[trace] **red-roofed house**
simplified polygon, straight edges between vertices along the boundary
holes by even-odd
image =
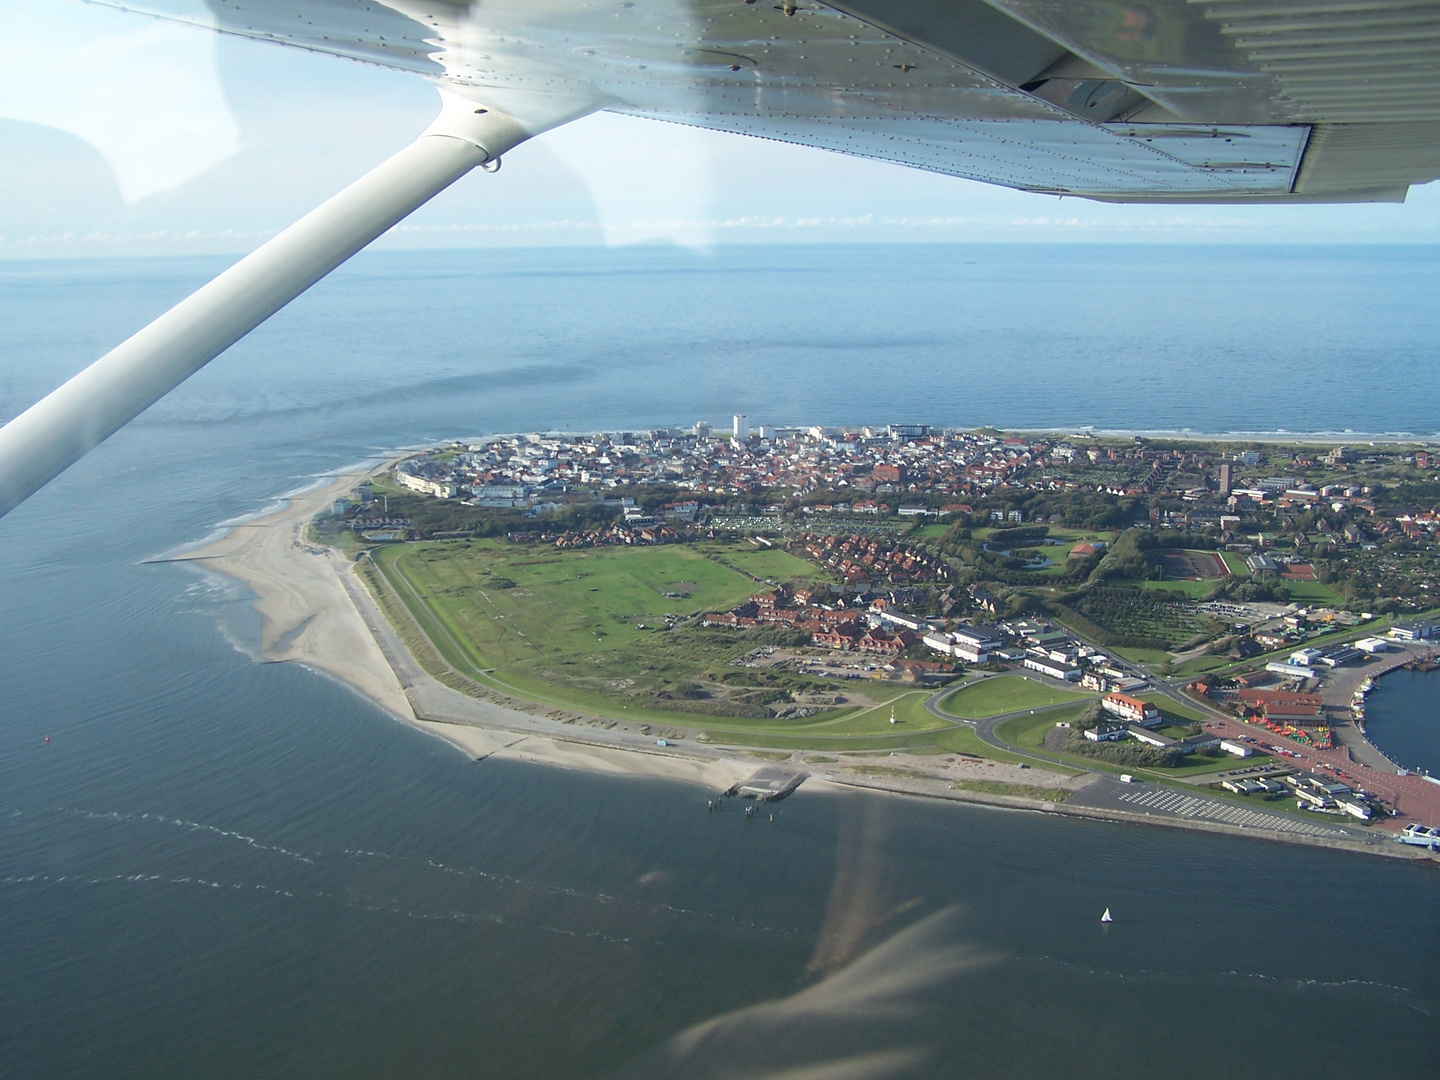
[[[1101,701],[1102,708],[1107,712],[1125,721],[1139,724],[1146,727],[1158,727],[1164,722],[1157,708],[1149,702],[1116,692],[1108,694]]]

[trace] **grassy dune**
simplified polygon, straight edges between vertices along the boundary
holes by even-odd
[[[1009,712],[1081,700],[1090,695],[1066,691],[1019,675],[1001,675],[962,687],[941,700],[938,705],[942,711],[954,716],[971,719],[981,719]]]

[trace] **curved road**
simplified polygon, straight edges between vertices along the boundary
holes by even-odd
[[[956,726],[970,727],[981,741],[994,748],[1016,756],[1024,757],[1074,770],[1076,766],[1054,755],[1038,750],[1016,747],[1001,740],[995,733],[995,727],[1007,720],[1072,707],[1077,703],[1071,700],[1033,708],[1014,710],[984,718],[970,719],[958,717],[942,711],[939,707],[939,701],[950,694],[969,685],[973,685],[983,680],[976,680],[946,687],[927,697],[924,707],[932,716]]]

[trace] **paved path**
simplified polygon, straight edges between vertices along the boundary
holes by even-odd
[[[1073,795],[1068,802],[1072,806],[1120,810],[1157,818],[1175,818],[1210,822],[1242,828],[1262,829],[1302,836],[1342,839],[1369,839],[1364,830],[1350,829],[1338,821],[1333,824],[1322,818],[1312,822],[1289,815],[1253,809],[1226,799],[1183,791],[1153,783],[1125,784],[1108,777],[1104,777]],[[1376,835],[1375,842],[1384,842]]]
[[[1078,769],[1075,765],[1045,751],[1028,748],[1018,748],[1001,740],[995,733],[996,726],[1007,720],[1073,707],[1077,702],[1069,701],[1027,709],[1015,710],[983,718],[972,719],[958,717],[943,711],[939,707],[939,701],[957,689],[971,683],[950,685],[927,697],[924,708],[932,715],[953,725],[972,728],[983,743],[1004,752],[1044,763],[1057,765],[1072,771]]]
[[[1310,822],[1287,815],[1249,809],[1221,796],[1181,791],[1151,781],[1136,785],[1122,783],[1109,774],[1096,770],[1092,781],[1067,802],[1072,804],[1153,816],[1203,820],[1247,828],[1261,828],[1310,836],[1354,839],[1363,836],[1363,829],[1347,829],[1344,823]],[[1000,739],[994,729],[1004,721],[1063,708],[1074,702],[1013,711],[973,721],[955,717],[940,710],[937,703],[952,689],[947,688],[927,698],[926,707],[931,714],[950,723],[971,727],[983,743],[1007,753],[1073,770],[1085,768],[1072,761],[1040,749],[1017,747]],[[1136,768],[1134,773],[1148,778],[1154,776],[1149,770]],[[1413,777],[1434,790],[1440,797],[1440,787]],[[1212,731],[1220,721],[1210,721]]]
[[[1440,786],[1417,774],[1401,775],[1395,772],[1373,768],[1353,759],[1345,747],[1327,751],[1316,750],[1278,735],[1263,727],[1230,718],[1207,724],[1208,729],[1226,738],[1254,738],[1264,747],[1274,746],[1287,751],[1277,759],[1298,769],[1333,775],[1378,797],[1396,816],[1383,823],[1386,829],[1398,829],[1409,823],[1440,824]]]
[[[1356,763],[1383,772],[1398,773],[1399,767],[1380,750],[1367,740],[1351,720],[1340,720],[1332,717],[1330,723],[1334,741],[1347,751]]]

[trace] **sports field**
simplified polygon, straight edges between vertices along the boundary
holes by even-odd
[[[1289,599],[1295,601],[1318,603],[1328,605],[1339,605],[1344,603],[1343,598],[1327,585],[1317,580],[1286,580],[1281,583]]]
[[[1229,572],[1228,565],[1218,553],[1191,549],[1173,549],[1159,554],[1165,577],[1182,580],[1203,580],[1227,576]]]

